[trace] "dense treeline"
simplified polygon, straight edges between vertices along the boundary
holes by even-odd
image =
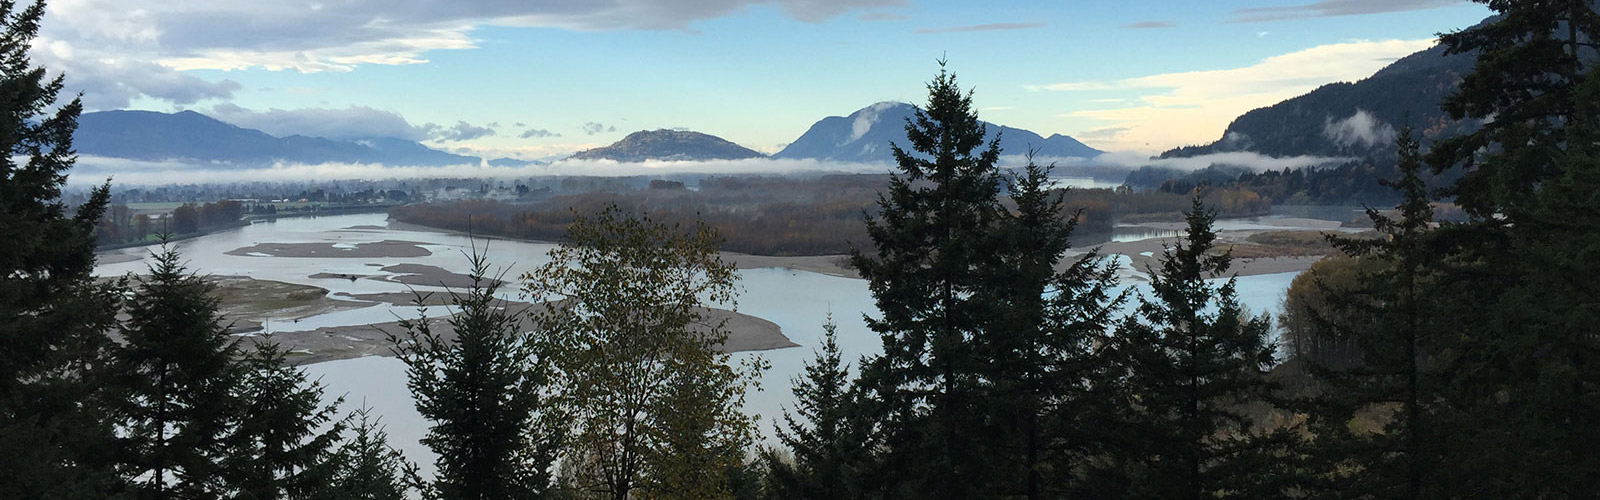
[[[1060,260],[1082,220],[1038,165],[1007,173],[954,76],[941,70],[894,152],[898,165],[862,222],[865,241],[849,254],[877,302],[866,323],[882,340],[883,354],[851,362],[841,356],[828,321],[824,344],[793,387],[797,406],[784,415],[778,445],[746,460],[756,424],[738,410],[761,362],[738,365],[710,348],[727,335],[695,311],[733,300],[733,268],[717,257],[717,229],[706,222],[680,227],[651,218],[649,208],[607,206],[573,215],[549,264],[523,277],[525,293],[554,300],[521,312],[495,297],[502,280],[480,255],[472,259],[475,285],[452,296],[451,336],[418,319],[395,336],[440,472],[428,479],[383,444],[383,433],[364,414],[342,419],[270,341],[249,351],[223,333],[208,287],[164,251],[144,279],[108,283],[92,280],[94,227],[110,204],[104,185],[73,214],[56,201],[72,159],[69,139],[79,103],[51,106],[61,86],[24,57],[43,6],[8,13],[0,69],[13,92],[0,101],[21,140],[7,145],[2,222],[13,237],[0,244],[0,477],[0,498],[398,498],[411,491],[425,498],[747,498],[822,499],[1145,498],[1582,499],[1600,493],[1600,295],[1600,196],[1600,80],[1580,58],[1600,31],[1600,19],[1589,2],[1495,3],[1496,21],[1442,37],[1450,52],[1479,51],[1480,63],[1444,107],[1455,119],[1496,117],[1475,133],[1440,141],[1425,155],[1406,129],[1397,139],[1396,209],[1368,213],[1381,239],[1328,238],[1347,258],[1319,265],[1290,293],[1287,364],[1269,341],[1269,319],[1243,310],[1229,272],[1232,256],[1215,248],[1215,210],[1189,196],[1184,234],[1149,271],[1147,290],[1120,286],[1113,263],[1096,255]],[[1460,175],[1448,192],[1466,213],[1464,221],[1437,223],[1424,168]]]
[[[194,234],[207,229],[225,227],[239,223],[244,214],[243,203],[231,200],[222,200],[203,204],[187,203],[174,208],[171,212],[154,216],[144,213],[135,213],[125,204],[112,204],[94,228],[94,237],[97,245],[104,246],[132,243],[155,243],[161,235],[182,236]]]
[[[877,192],[888,185],[885,175],[831,175],[813,179],[793,179],[773,177],[714,177],[701,180],[697,190],[684,189],[681,183],[656,180],[645,190],[601,191],[563,195],[532,204],[515,204],[485,200],[474,200],[406,205],[390,209],[392,218],[405,222],[495,236],[551,241],[559,239],[578,213],[593,213],[603,207],[614,205],[650,215],[654,219],[687,227],[700,220],[716,228],[724,241],[724,250],[761,255],[831,255],[847,253],[853,245],[864,245],[868,240],[863,217],[876,212]],[[1063,189],[1063,216],[1077,213],[1080,233],[1109,234],[1116,221],[1128,215],[1142,214],[1177,220],[1194,193],[1225,216],[1261,215],[1269,211],[1272,201],[1244,188],[1203,188],[1181,193],[1146,192],[1106,189]]]

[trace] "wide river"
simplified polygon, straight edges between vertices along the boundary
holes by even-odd
[[[404,263],[431,265],[465,273],[472,242],[465,236],[450,233],[389,228],[386,214],[360,214],[317,218],[289,218],[255,224],[176,243],[190,270],[202,274],[248,276],[257,279],[307,284],[353,294],[408,291],[404,285],[377,280],[319,279],[309,277],[316,274],[383,275],[381,267]],[[750,394],[744,409],[762,418],[762,431],[770,440],[771,428],[783,409],[792,406],[791,381],[800,374],[822,337],[821,325],[831,315],[837,324],[839,343],[847,361],[881,352],[879,337],[867,329],[862,317],[876,312],[865,281],[780,268],[740,270],[738,311],[774,322],[800,347],[734,355],[739,359],[761,355],[772,367],[760,378],[761,389]],[[310,376],[325,385],[328,401],[343,397],[345,409],[371,407],[386,426],[392,443],[431,475],[433,455],[417,442],[428,426],[415,409],[406,386],[403,363],[389,357],[367,357],[305,365]],[[339,247],[388,240],[416,241],[432,255],[410,258],[274,257],[258,255],[227,255],[228,251],[263,243],[331,243]],[[381,305],[303,318],[268,321],[269,332],[306,331],[325,326],[364,325],[393,321],[398,316],[415,317],[416,309]],[[550,244],[493,239],[486,252],[495,267],[508,270],[507,276],[517,276],[546,262]],[[1278,312],[1283,295],[1296,272],[1239,277],[1240,299],[1255,312]],[[147,249],[128,249],[104,254],[96,273],[105,276],[145,272],[148,260],[127,260],[147,253]],[[507,287],[506,298],[516,299],[516,287]],[[442,290],[435,287],[416,287],[419,291]],[[445,309],[436,307],[429,311],[441,314]]]

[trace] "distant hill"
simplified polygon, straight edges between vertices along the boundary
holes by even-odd
[[[86,113],[80,116],[77,130],[74,135],[74,147],[80,154],[106,157],[153,161],[175,160],[200,162],[222,166],[249,167],[264,166],[279,162],[314,164],[329,163],[363,163],[399,166],[444,166],[482,163],[478,157],[458,155],[429,148],[417,142],[394,138],[374,138],[346,141],[296,135],[276,137],[257,130],[238,127],[193,111],[166,113],[146,111],[117,110]]]
[[[1309,93],[1245,113],[1231,123],[1221,138],[1211,144],[1178,148],[1164,152],[1161,157],[1189,157],[1221,152],[1250,151],[1277,157],[1306,155],[1333,157],[1349,157],[1381,163],[1393,163],[1393,134],[1405,125],[1411,125],[1425,148],[1436,139],[1474,130],[1481,125],[1476,120],[1454,121],[1438,108],[1443,98],[1454,92],[1463,76],[1472,72],[1476,54],[1457,54],[1446,56],[1442,44],[1399,59],[1362,81],[1326,84]]]
[[[858,110],[846,117],[830,116],[817,122],[806,132],[773,157],[783,159],[807,159],[854,162],[892,162],[891,141],[906,149],[905,128],[906,119],[912,117],[916,108],[911,104],[896,102],[882,102]],[[1102,153],[1070,137],[1058,134],[1045,138],[1031,131],[1002,126],[986,122],[987,131],[986,141],[1001,133],[1002,155],[1023,154],[1031,148],[1041,157],[1093,157]]]
[[[712,135],[690,131],[661,129],[652,131],[640,131],[629,134],[623,139],[608,146],[581,151],[570,156],[569,159],[584,159],[588,160],[605,159],[621,162],[640,162],[648,160],[678,161],[691,160],[729,160],[765,157],[763,154]]]

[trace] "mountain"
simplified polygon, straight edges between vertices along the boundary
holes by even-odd
[[[234,126],[193,111],[166,113],[146,111],[117,110],[86,113],[80,115],[73,145],[79,154],[151,161],[175,160],[199,162],[241,167],[264,166],[279,162],[314,164],[327,163],[369,163],[396,166],[443,166],[482,163],[478,157],[457,155],[429,148],[417,142],[393,138],[372,138],[353,141],[341,141],[298,135],[276,137],[257,130]]]
[[[784,159],[808,159],[855,162],[893,162],[893,157],[888,143],[892,141],[906,148],[905,129],[906,119],[912,117],[916,108],[911,104],[896,102],[882,102],[858,110],[846,117],[830,116],[817,122],[806,132],[773,157]],[[1038,157],[1093,157],[1102,153],[1070,137],[1058,134],[1045,138],[1033,132],[984,122],[987,129],[986,141],[1001,133],[1002,155],[1022,154],[1033,147]]]
[[[661,129],[653,131],[640,131],[629,134],[623,139],[608,146],[581,151],[570,156],[569,159],[606,159],[621,162],[640,162],[648,160],[678,161],[683,160],[728,160],[765,157],[763,154],[712,135],[689,131]]]
[[[1474,120],[1455,121],[1438,108],[1442,99],[1454,91],[1464,75],[1473,71],[1476,53],[1446,55],[1443,45],[1435,46],[1399,59],[1362,81],[1327,84],[1303,95],[1245,113],[1234,120],[1227,128],[1222,138],[1208,145],[1182,147],[1164,152],[1162,158],[1198,156],[1212,153],[1247,151],[1278,157],[1306,155],[1332,157],[1350,157],[1382,163],[1393,163],[1394,149],[1392,142],[1396,131],[1407,124],[1411,125],[1425,149],[1436,139],[1474,130],[1482,124]]]

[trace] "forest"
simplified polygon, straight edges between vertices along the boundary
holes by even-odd
[[[532,218],[528,226],[561,233],[550,263],[519,277],[495,276],[487,259],[473,255],[475,285],[452,295],[454,336],[440,335],[421,317],[391,336],[438,459],[429,478],[391,448],[376,418],[319,404],[320,385],[284,362],[284,347],[225,335],[210,288],[168,246],[147,275],[103,282],[93,277],[96,226],[111,205],[107,184],[74,210],[58,201],[73,158],[69,134],[83,105],[26,56],[44,7],[1,3],[0,104],[9,120],[0,205],[0,385],[0,499],[213,498],[951,499],[1140,498],[1584,499],[1600,495],[1600,200],[1600,78],[1590,70],[1600,19],[1591,2],[1493,2],[1495,21],[1441,36],[1448,53],[1478,52],[1478,63],[1442,105],[1453,120],[1493,118],[1483,128],[1420,148],[1409,129],[1397,133],[1393,209],[1368,211],[1379,238],[1328,238],[1345,256],[1321,263],[1290,291],[1284,345],[1270,342],[1271,318],[1245,312],[1229,275],[1232,256],[1215,248],[1216,203],[1196,192],[1177,196],[1186,230],[1149,271],[1145,291],[1124,287],[1108,258],[1061,259],[1084,223],[1074,192],[1050,189],[1048,165],[1001,171],[997,143],[985,143],[972,101],[942,60],[892,174],[866,187],[842,188],[817,180],[801,202],[839,201],[839,208],[808,215],[829,218],[869,195],[849,257],[878,306],[867,325],[882,339],[883,354],[849,361],[838,354],[829,317],[816,319],[827,340],[791,389],[797,397],[771,445],[758,445],[756,424],[739,409],[760,362],[739,364],[711,348],[726,332],[690,333],[701,305],[734,301],[733,268],[716,256],[723,243],[715,203],[665,184],[645,196],[660,207],[597,197],[560,218]],[[560,299],[518,314],[495,297],[501,285]],[[1434,201],[1460,206],[1461,220],[1435,221]],[[733,200],[748,180],[724,180],[709,189]],[[1424,182],[1429,172],[1459,176],[1440,192]],[[699,207],[704,221],[675,215],[670,206]]]
[[[888,175],[836,174],[813,179],[747,176],[704,178],[693,191],[676,181],[653,180],[645,190],[623,187],[559,195],[532,203],[473,200],[411,204],[390,208],[393,220],[484,235],[557,242],[577,214],[590,213],[610,204],[649,215],[655,220],[687,226],[701,220],[718,230],[724,250],[757,255],[840,255],[868,242],[864,217],[876,215],[878,193],[890,184]],[[1071,189],[1056,190],[1063,198],[1063,216],[1076,215],[1078,234],[1109,235],[1116,221],[1135,215],[1160,219],[1181,220],[1181,212],[1188,208],[1191,192],[1135,192],[1125,189]],[[1222,216],[1262,215],[1270,209],[1272,200],[1246,188],[1206,188],[1193,191]]]

